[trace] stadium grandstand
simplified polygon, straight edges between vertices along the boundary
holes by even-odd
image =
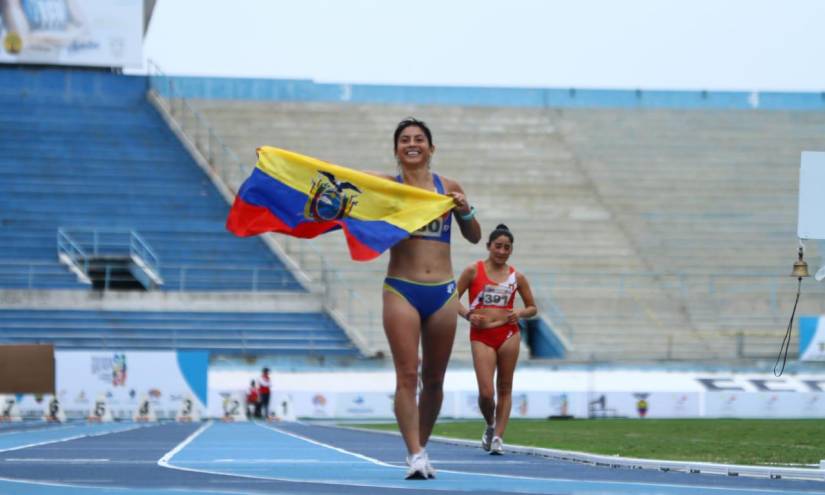
[[[0,113],[3,135],[0,171],[2,175],[0,277],[4,292],[0,338],[5,342],[52,343],[59,348],[201,349],[244,354],[359,355],[359,351],[318,300],[303,275],[288,267],[261,239],[240,239],[227,234],[224,227],[228,206],[215,185],[199,167],[146,98],[147,79],[79,69],[5,67],[1,70]]]
[[[751,94],[610,92],[511,91],[316,85],[303,81],[200,80],[155,76],[153,97],[160,108],[197,142],[198,126],[209,126],[222,150],[211,162],[231,190],[249,174],[258,145],[272,144],[353,168],[394,171],[388,130],[400,118],[410,114],[432,123],[438,151],[434,168],[448,176],[459,178],[479,210],[485,232],[505,221],[517,235],[514,264],[530,275],[541,307],[543,325],[535,325],[533,357],[562,356],[569,362],[726,361],[770,359],[777,351],[777,331],[785,325],[794,301],[794,280],[787,276],[796,253],[795,228],[799,150],[819,148],[825,128],[821,98],[763,94],[760,107]],[[274,241],[307,272],[327,271],[343,292],[335,297],[338,306],[351,308],[353,299],[362,305],[347,314],[371,352],[387,353],[378,313],[383,263],[357,264],[349,261],[344,241],[331,234],[309,243],[281,237]],[[459,270],[482,255],[479,248],[458,242],[454,249],[454,269]],[[812,288],[820,297],[804,298],[800,310],[807,315],[822,312],[821,286]],[[467,359],[469,354],[465,327],[457,339],[454,357]],[[807,249],[814,260],[822,250],[814,241]]]
[[[545,92],[448,91],[316,85],[307,82],[169,78],[157,70],[148,78],[73,69],[5,67],[2,71],[3,158],[2,282],[5,292],[4,338],[11,342],[27,329],[37,330],[37,341],[93,347],[120,339],[87,340],[79,326],[97,318],[109,332],[129,332],[135,348],[158,346],[205,347],[255,353],[302,349],[293,338],[305,327],[327,334],[306,344],[308,354],[330,352],[353,356],[386,356],[388,351],[380,323],[380,286],[385,258],[369,263],[352,262],[338,233],[309,242],[273,235],[241,240],[226,233],[223,226],[233,193],[250,172],[258,145],[274,145],[354,168],[393,171],[389,133],[398,116],[414,115],[432,123],[438,149],[435,167],[445,175],[460,178],[480,213],[485,232],[504,221],[518,234],[514,263],[532,278],[542,315],[530,328],[531,356],[572,362],[735,361],[772,358],[793,302],[795,281],[785,276],[794,255],[798,151],[819,147],[825,127],[820,101],[763,96],[763,108],[752,108],[752,95],[673,94]],[[234,309],[241,301],[259,311],[283,294],[302,303],[272,303],[291,317],[250,318]],[[458,271],[482,254],[477,246],[455,243],[454,269]],[[823,310],[822,297],[806,297],[799,312],[815,315]],[[453,352],[457,362],[470,359],[464,327]],[[221,316],[186,312],[204,301]],[[185,336],[188,328],[209,328],[209,336]],[[807,252],[815,260],[823,249],[812,241]],[[247,344],[221,345],[239,334]],[[175,311],[174,318],[159,318],[158,310]],[[86,299],[66,291],[84,291]]]

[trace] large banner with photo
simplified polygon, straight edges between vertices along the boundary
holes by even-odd
[[[143,0],[0,0],[0,63],[12,63],[58,65],[116,67],[138,67],[142,65],[143,14]]]
[[[88,417],[96,402],[102,397],[115,420],[130,418],[144,398],[148,399],[159,419],[173,419],[181,408],[184,400],[191,400],[195,410],[202,415],[207,409],[207,384],[209,353],[205,351],[56,351],[55,355],[56,367],[56,392],[62,408],[70,419]],[[42,417],[48,405],[48,397],[23,395],[18,397],[22,417]]]

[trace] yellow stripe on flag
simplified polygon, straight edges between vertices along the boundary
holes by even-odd
[[[415,231],[453,208],[454,204],[451,197],[393,181],[278,148],[265,146],[258,149],[258,169],[295,190],[310,195],[313,181],[323,172],[333,174],[339,183],[346,182],[354,185],[361,190],[356,203],[347,216],[360,220],[373,221],[385,221],[409,232]]]

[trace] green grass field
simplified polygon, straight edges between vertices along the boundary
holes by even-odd
[[[609,455],[630,457],[756,465],[782,465],[789,466],[819,464],[820,460],[825,459],[825,420],[683,419],[659,419],[535,420],[514,419],[510,421],[504,440],[506,444],[551,448]],[[483,421],[438,422],[433,435],[474,440],[480,440],[484,426]],[[362,427],[386,430],[397,430],[396,424],[369,424]]]

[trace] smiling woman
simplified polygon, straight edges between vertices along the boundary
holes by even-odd
[[[443,400],[443,382],[456,331],[458,307],[450,251],[450,238],[454,217],[464,238],[473,243],[480,241],[481,231],[474,212],[458,182],[431,172],[430,163],[435,150],[431,131],[424,122],[409,117],[399,123],[394,133],[394,153],[401,172],[396,176],[381,175],[388,179],[451,196],[455,205],[452,211],[431,222],[392,248],[383,293],[383,321],[393,358],[396,374],[394,412],[408,451],[408,479],[431,479],[435,474],[424,448],[430,436]],[[419,362],[421,366],[421,394],[416,404]],[[419,343],[423,350],[419,361]]]

